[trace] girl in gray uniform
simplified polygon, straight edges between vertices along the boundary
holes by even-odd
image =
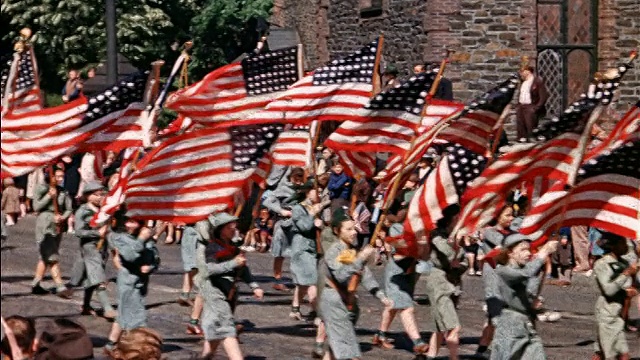
[[[325,353],[324,359],[352,359],[359,358],[361,354],[354,327],[359,315],[359,310],[355,293],[350,291],[349,288],[355,289],[360,276],[364,287],[381,301],[387,307],[393,306],[393,302],[389,300],[380,288],[367,264],[372,259],[375,249],[368,246],[357,252],[357,233],[353,220],[343,214],[343,219],[333,219],[336,225],[339,242],[331,246],[326,252],[324,257],[326,264],[322,272],[325,283],[325,287],[321,293],[319,306],[322,319],[325,324],[330,350]],[[350,282],[354,283],[351,287]]]
[[[508,259],[506,265],[497,265],[495,272],[502,310],[494,316],[495,332],[492,344],[491,359],[496,360],[516,359],[541,360],[546,359],[542,342],[535,329],[535,322],[537,310],[539,303],[537,297],[541,279],[539,275],[549,255],[556,251],[558,241],[549,241],[541,247],[535,257],[531,261],[530,241],[526,236],[516,233],[506,237],[503,244],[503,249]]]
[[[322,225],[316,223],[316,217],[320,214],[323,209],[323,205],[318,202],[318,195],[311,180],[297,188],[296,200],[301,202],[292,208],[292,219],[293,223],[292,230],[293,235],[291,249],[291,261],[290,268],[293,275],[296,287],[294,292],[290,317],[298,320],[302,320],[302,315],[300,311],[300,304],[306,292],[312,310],[308,316],[311,321],[315,320],[316,314],[316,304],[317,290],[316,285],[318,281],[317,260],[318,252],[316,240],[316,225]]]
[[[39,214],[36,220],[35,235],[37,244],[39,248],[40,258],[35,271],[35,275],[32,284],[32,294],[45,294],[49,293],[39,285],[44,276],[46,269],[50,267],[51,275],[57,287],[57,292],[60,297],[69,297],[69,293],[62,280],[59,260],[59,248],[62,237],[61,231],[61,227],[72,214],[72,199],[62,186],[65,174],[62,169],[56,168],[54,174],[56,186],[52,187],[43,184],[38,186],[35,191],[33,202],[33,210]],[[55,213],[54,198],[57,204],[57,214]]]
[[[114,319],[117,314],[110,302],[106,289],[107,281],[105,273],[105,267],[108,256],[107,246],[103,246],[99,249],[100,240],[105,238],[107,230],[107,224],[97,229],[92,228],[90,224],[91,219],[99,210],[100,205],[103,198],[105,189],[102,184],[96,181],[90,181],[85,186],[83,190],[83,195],[86,199],[86,203],[82,204],[75,213],[75,235],[80,239],[81,261],[84,263],[78,269],[84,270],[79,283],[84,282],[84,297],[82,309],[82,315],[95,314],[95,310],[91,306],[91,300],[94,290],[104,310],[103,316],[108,319]]]
[[[255,297],[259,299],[263,298],[264,293],[253,280],[249,269],[246,265],[246,258],[232,242],[236,234],[236,227],[238,218],[226,213],[221,213],[208,217],[213,229],[212,240],[207,246],[204,253],[199,252],[197,258],[198,274],[196,278],[197,284],[204,300],[204,306],[201,324],[205,338],[205,342],[202,356],[207,359],[213,356],[218,346],[222,344],[229,360],[240,360],[244,358],[240,349],[233,314],[237,300],[237,294],[236,281],[241,279],[248,284],[253,291]]]
[[[146,327],[146,311],[144,303],[150,275],[159,265],[158,251],[152,238],[153,232],[148,228],[142,227],[140,222],[125,217],[126,209],[121,209],[114,216],[116,220],[116,229],[108,234],[107,240],[116,253],[117,263],[119,268],[116,282],[118,291],[118,311],[117,320],[112,327],[105,350],[106,354],[111,354],[122,332],[141,327]]]
[[[637,264],[629,262],[623,258],[629,249],[626,238],[607,232],[602,232],[601,246],[605,252],[604,256],[595,262],[593,269],[598,287],[601,293],[595,303],[595,314],[597,325],[597,333],[596,352],[592,359],[596,360],[615,359],[626,360],[630,359],[629,351],[624,332],[625,323],[622,314],[623,305],[626,297],[638,295],[638,291],[632,287],[633,281],[633,276],[637,274],[638,268]]]
[[[295,194],[294,187],[304,183],[304,170],[299,167],[293,167],[290,171],[286,179],[280,181],[274,190],[265,195],[262,205],[272,212],[275,213],[278,219],[274,225],[274,232],[271,245],[271,252],[274,257],[274,264],[273,269],[276,282],[273,286],[274,289],[280,291],[288,291],[288,288],[282,282],[282,269],[285,257],[291,241],[290,236],[290,229],[292,225],[291,217],[292,215],[291,207],[296,204],[292,200]]]
[[[181,254],[185,276],[183,288],[183,292],[180,297],[179,303],[189,306],[193,306],[189,323],[187,326],[187,333],[194,335],[202,335],[203,333],[199,323],[203,308],[203,299],[197,286],[195,278],[198,272],[198,268],[197,261],[199,251],[204,255],[204,250],[211,238],[211,224],[207,218],[192,225],[185,226],[181,244]],[[190,293],[191,287],[196,294],[193,303],[190,299]]]
[[[393,307],[384,309],[380,326],[378,333],[374,335],[373,344],[381,347],[387,349],[393,348],[393,344],[388,340],[386,332],[389,328],[391,323],[398,312],[400,313],[400,317],[406,333],[408,334],[413,343],[413,350],[416,355],[425,354],[429,346],[422,340],[415,317],[413,296],[418,275],[416,271],[417,258],[408,255],[414,253],[418,250],[406,252],[392,248],[391,255],[386,264],[384,273],[385,287],[385,292],[389,298],[393,301]],[[402,224],[396,223],[389,228],[388,233],[389,237],[397,237],[402,235],[404,231]]]
[[[459,295],[459,290],[457,286],[460,282],[461,275],[465,272],[467,267],[465,255],[461,248],[448,239],[460,209],[458,205],[451,205],[443,210],[443,218],[437,221],[437,227],[431,234],[431,246],[430,261],[433,266],[429,272],[425,274],[427,295],[430,301],[435,330],[430,339],[429,348],[427,356],[432,357],[436,356],[443,339],[445,339],[449,350],[450,359],[458,359],[459,335],[461,328],[453,297]]]

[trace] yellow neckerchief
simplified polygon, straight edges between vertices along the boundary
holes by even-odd
[[[347,245],[347,249],[342,250],[338,256],[337,261],[343,264],[350,264],[354,263],[357,257],[357,253],[356,249],[352,248],[352,245],[345,242],[340,239],[338,239]]]

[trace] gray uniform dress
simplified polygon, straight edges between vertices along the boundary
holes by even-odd
[[[118,251],[122,266],[118,271],[116,283],[118,292],[118,312],[117,321],[124,331],[140,327],[145,327],[147,318],[144,302],[144,297],[146,296],[149,279],[149,274],[142,274],[141,267],[145,265],[151,266],[152,270],[156,269],[159,264],[158,253],[154,242],[150,240],[144,242],[127,233],[110,232],[107,237],[110,246]]]
[[[262,205],[272,212],[279,214],[284,210],[289,210],[295,204],[291,202],[291,198],[295,193],[293,186],[287,178],[278,183],[277,188],[269,193],[264,200]],[[274,222],[274,231],[271,246],[271,252],[274,257],[281,257],[289,255],[289,249],[292,239],[292,235],[290,231],[293,223],[291,218],[283,218]]]
[[[442,236],[435,236],[432,240],[432,247],[430,258],[433,268],[425,274],[426,286],[427,295],[431,304],[432,317],[438,332],[448,331],[460,326],[459,318],[457,314],[452,296],[458,292],[456,284],[459,284],[460,277],[466,269],[466,261],[463,251],[457,251],[449,244],[448,239]],[[461,265],[457,268],[453,268],[450,263],[457,259]]]
[[[0,236],[3,242],[8,236],[7,228],[6,223],[6,218],[4,214],[0,212]]]
[[[36,188],[33,203],[33,210],[39,213],[36,220],[35,236],[37,244],[39,245],[40,259],[47,263],[54,263],[59,261],[59,247],[62,236],[58,233],[56,225],[54,221],[54,205],[50,195],[48,193],[49,189],[49,185],[40,185]],[[59,214],[66,220],[72,213],[72,200],[64,188],[57,186],[57,201]]]
[[[208,219],[204,219],[191,226],[185,226],[182,237],[181,244],[181,254],[184,272],[189,272],[197,268],[197,247],[198,243],[206,244],[210,238],[209,236],[210,226]]]
[[[384,274],[384,278],[385,292],[388,298],[393,301],[393,309],[406,309],[414,306],[413,296],[418,276],[416,269],[417,260],[409,257],[399,257],[395,254],[386,264]]]
[[[522,268],[509,265],[498,265],[495,270],[501,297],[504,305],[501,311],[493,320],[496,328],[492,344],[491,360],[520,359],[536,360],[546,359],[542,342],[535,329],[534,323],[536,315],[533,305],[540,283],[539,274],[545,262],[537,257]]]
[[[198,246],[198,275],[196,279],[204,300],[201,322],[205,340],[212,341],[236,336],[236,331],[233,313],[237,299],[237,292],[233,290],[234,295],[230,298],[229,294],[235,286],[236,278],[240,279],[249,284],[251,288],[257,287],[252,278],[251,272],[247,266],[238,269],[234,257],[239,254],[239,250],[235,247],[230,251],[216,242],[211,242],[204,247]]]
[[[305,207],[299,204],[294,206],[292,210],[292,218],[293,224],[292,231],[293,235],[291,249],[291,259],[290,268],[296,285],[308,286],[315,285],[318,281],[317,261],[316,228],[314,224],[314,216],[310,215]]]
[[[356,303],[353,312],[349,311],[339,292],[327,285],[321,293],[319,304],[321,318],[325,324],[329,345],[336,359],[348,359],[362,357],[354,326],[360,313]],[[327,282],[331,281],[340,288],[342,293],[346,293],[350,279],[355,273],[362,272],[361,284],[370,292],[380,299],[384,299],[384,292],[380,290],[379,286],[372,273],[362,260],[357,259],[351,264],[340,263],[337,259],[342,251],[349,248],[344,242],[339,242],[329,247],[325,254],[326,265],[321,276],[325,277]]]
[[[82,270],[82,275],[76,284],[82,284],[86,289],[106,282],[105,268],[108,255],[107,246],[103,246],[101,250],[97,250],[97,245],[100,240],[99,230],[91,228],[89,223],[95,212],[88,204],[82,204],[75,213],[75,226],[74,224],[75,235],[80,239],[80,248],[82,265],[78,266],[74,265],[74,271]],[[73,278],[78,276],[74,274]]]
[[[624,289],[632,285],[632,278],[621,273],[628,266],[628,262],[623,259],[618,260],[609,253],[594,263],[594,272],[597,284],[601,293],[596,301],[595,308],[595,314],[597,325],[597,336],[598,340],[595,345],[596,351],[602,351],[606,359],[614,358],[618,355],[630,352],[625,338],[624,327],[625,323],[621,316],[621,313],[626,295]]]

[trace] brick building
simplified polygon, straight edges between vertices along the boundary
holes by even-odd
[[[274,0],[272,20],[273,25],[296,30],[305,48],[306,64],[310,69],[334,57],[350,52],[384,32],[385,41],[383,54],[386,61],[395,63],[405,76],[409,74],[413,65],[427,61],[441,61],[447,47],[456,51],[445,75],[453,81],[455,98],[468,101],[518,69],[522,56],[529,56],[536,64],[539,74],[545,78],[550,95],[548,115],[557,114],[587,87],[592,75],[596,70],[614,66],[640,45],[640,0],[302,0]],[[625,111],[640,98],[640,65],[626,75],[620,94],[619,101],[609,113],[612,118]]]

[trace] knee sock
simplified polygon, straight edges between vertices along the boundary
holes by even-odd
[[[103,287],[98,287],[96,293],[98,299],[102,305],[105,312],[109,311],[113,311],[114,309],[110,302],[106,289]]]
[[[83,308],[87,309],[90,308],[91,308],[91,299],[95,290],[95,285],[94,287],[90,287],[85,289],[84,291],[83,304]]]
[[[412,341],[414,345],[414,347],[417,346],[424,345],[425,343],[422,338],[416,338],[418,339],[413,339]]]
[[[387,333],[385,331],[379,330],[377,332],[378,337],[382,339],[386,339],[387,337]]]

